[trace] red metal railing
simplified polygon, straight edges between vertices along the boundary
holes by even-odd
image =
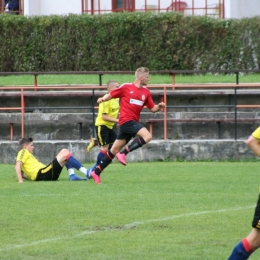
[[[170,0],[166,4],[165,1],[157,0],[156,4],[149,4],[149,0],[142,0],[138,1],[132,0],[124,0],[120,1],[112,0],[111,4],[107,3],[107,1],[105,5],[103,0],[98,0],[94,2],[93,0],[82,0],[82,13],[95,14],[101,14],[115,12],[165,12],[174,11],[182,13],[186,15],[201,15],[210,16],[216,18],[225,18],[225,0],[205,0],[201,5],[201,1],[193,0],[184,0],[186,1],[178,0]]]
[[[198,0],[188,0],[184,1],[178,0],[171,0],[165,5],[165,1],[157,0],[156,4],[149,4],[148,0],[135,1],[133,0],[123,0],[119,2],[115,0],[106,3],[102,0],[92,1],[94,0],[81,0],[82,13],[92,14],[99,14],[115,12],[167,12],[174,11],[182,13],[186,15],[201,15],[210,16],[216,18],[225,18],[225,0],[204,0],[204,4],[199,4]],[[19,0],[19,9],[18,13],[22,15],[24,14],[24,0]],[[0,0],[0,14],[5,12],[4,4],[4,0]]]
[[[244,71],[246,70],[236,71],[238,70],[230,71],[176,71],[170,70],[168,71],[150,71],[151,74],[167,74],[171,76],[172,80],[172,84],[152,84],[148,86],[151,89],[163,89],[163,92],[159,90],[160,94],[155,94],[161,97],[161,101],[164,101],[166,104],[166,108],[162,110],[163,114],[164,136],[164,140],[167,140],[167,111],[170,106],[167,108],[167,90],[186,89],[234,89],[234,98],[236,101],[236,90],[240,88],[260,88],[260,83],[239,83],[239,72],[252,72],[259,73],[259,70]],[[21,106],[17,107],[0,107],[0,111],[16,110],[21,112],[21,136],[24,137],[24,118],[26,109],[25,105],[25,101],[26,91],[34,91],[35,95],[39,94],[43,95],[40,90],[52,90],[52,93],[55,94],[55,90],[75,90],[79,89],[84,90],[89,90],[106,89],[106,87],[101,84],[93,86],[69,86],[71,85],[66,86],[62,85],[63,86],[41,86],[37,85],[37,75],[50,74],[95,74],[99,75],[110,74],[132,74],[135,72],[129,71],[111,71],[108,72],[102,71],[97,72],[26,72],[4,72],[0,73],[0,75],[34,75],[34,85],[30,86],[10,86],[0,87],[0,90],[7,92],[11,90],[21,91],[17,94],[21,96]],[[192,74],[197,73],[201,74],[206,73],[236,73],[236,83],[232,84],[230,83],[226,84],[215,83],[217,84],[175,84],[175,75],[178,74]],[[236,118],[236,113],[237,109],[244,108],[258,108],[260,105],[240,105],[235,102],[233,106],[235,119],[235,129],[237,121]],[[10,139],[13,140],[13,124],[11,121],[10,126]],[[94,105],[90,108],[97,109],[97,106]],[[8,97],[8,94],[3,95]]]
[[[8,91],[15,90],[20,92],[21,100],[21,106],[19,107],[0,107],[0,111],[20,111],[21,115],[21,137],[24,137],[25,131],[24,132],[25,126],[25,121],[24,119],[26,107],[25,104],[25,96],[26,91],[34,90],[36,95],[41,92],[39,91],[42,90],[52,90],[52,92],[55,96],[55,90],[71,90],[72,86],[40,86],[36,85],[38,86],[29,86],[21,87],[23,86],[15,87],[0,87],[1,91]],[[167,103],[167,99],[166,90],[167,88],[171,88],[171,90],[173,86],[170,84],[165,84],[163,85],[152,85],[148,87],[151,88],[163,88],[163,97],[160,99],[166,103]],[[85,90],[102,89],[106,89],[106,86],[73,86],[73,91],[74,90]],[[166,140],[167,138],[167,110],[166,108],[161,111],[164,112],[164,134]],[[13,140],[14,132],[14,123],[10,123],[10,140]],[[92,108],[97,109],[98,107],[99,106],[95,106]],[[8,94],[5,95],[8,96]]]

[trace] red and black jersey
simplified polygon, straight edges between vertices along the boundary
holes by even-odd
[[[119,125],[121,125],[128,121],[133,120],[138,122],[140,118],[140,114],[144,106],[145,106],[150,109],[152,109],[155,105],[154,101],[153,100],[149,89],[143,86],[144,87],[139,88],[133,83],[125,83],[118,88],[111,91],[110,94],[113,98],[120,98],[120,104]]]

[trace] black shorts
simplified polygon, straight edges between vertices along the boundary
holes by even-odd
[[[257,204],[255,210],[254,217],[252,223],[252,227],[255,228],[260,229],[260,195],[259,193]]]
[[[141,129],[144,127],[140,122],[138,122],[131,120],[119,126],[119,132],[116,138],[120,140],[125,139],[126,141],[127,144],[131,139],[131,138],[136,136],[136,135],[139,131]]]
[[[51,162],[51,163],[44,168],[40,169],[38,172],[37,176],[36,181],[56,181],[59,177],[62,170],[62,168],[58,162],[56,158]]]
[[[97,139],[100,146],[104,146],[106,145],[113,144],[115,142],[117,135],[117,134],[113,129],[109,129],[107,126],[103,125],[99,126],[97,126],[95,127],[97,136]]]

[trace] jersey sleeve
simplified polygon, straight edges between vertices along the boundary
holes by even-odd
[[[16,161],[16,162],[21,161],[22,163],[26,163],[24,162],[28,159],[29,153],[26,149],[21,149],[23,150],[20,150],[17,156]]]
[[[110,92],[110,95],[114,98],[121,98],[126,90],[127,86],[127,84],[124,84],[122,85],[118,88],[115,89]]]
[[[155,105],[155,104],[152,98],[150,91],[149,90],[149,94],[146,100],[144,105],[148,107],[146,108],[152,109]]]

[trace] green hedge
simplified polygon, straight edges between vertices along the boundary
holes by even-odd
[[[172,12],[156,14],[149,12],[147,13],[118,13],[92,16],[88,15],[49,16],[30,17],[5,15],[0,15],[0,71],[53,71],[134,70],[140,66],[146,66],[153,70],[161,70],[174,69],[178,70],[217,69],[254,69],[259,68],[260,52],[260,18],[258,17],[237,20],[233,19],[223,20],[200,16],[185,16],[181,14]]]

